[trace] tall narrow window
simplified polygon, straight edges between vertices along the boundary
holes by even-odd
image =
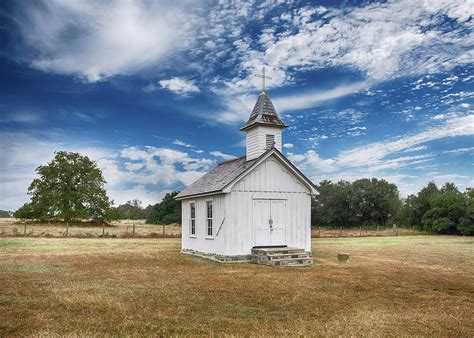
[[[266,134],[266,149],[270,149],[274,147],[275,141],[275,136],[271,134]]]
[[[206,201],[207,210],[206,212],[207,230],[207,234],[208,236],[212,236],[213,234],[213,218],[212,220],[213,214],[213,209],[212,201]]]
[[[190,203],[190,233],[191,235],[195,235],[196,233],[195,214],[195,203]]]

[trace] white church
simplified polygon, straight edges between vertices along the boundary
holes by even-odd
[[[246,155],[219,164],[177,195],[177,199],[182,201],[182,252],[223,262],[250,262],[281,266],[303,266],[312,264],[311,253],[311,196],[318,193],[313,183],[282,154],[282,130],[288,126],[282,121],[273,105],[267,92],[262,90],[248,120],[240,130],[246,133]]]

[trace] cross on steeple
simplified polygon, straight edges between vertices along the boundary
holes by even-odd
[[[265,66],[263,66],[262,69],[262,74],[256,74],[255,77],[263,78],[262,79],[262,92],[265,91],[265,79],[271,79],[273,78],[269,76],[265,76]]]

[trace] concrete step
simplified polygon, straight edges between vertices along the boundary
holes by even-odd
[[[313,261],[313,260],[308,258],[304,258],[302,259],[284,259],[268,261],[260,264],[263,264],[271,266],[308,266],[312,265]]]
[[[296,253],[280,254],[282,253],[276,254],[269,254],[267,255],[268,259],[272,260],[276,259],[295,258],[310,258],[311,256],[311,254],[306,252],[302,252],[300,253]]]
[[[265,265],[270,266],[311,266],[313,262],[310,252],[303,251],[305,249],[291,248],[253,248],[252,251],[251,260],[253,263]]]
[[[271,254],[282,253],[280,254],[299,253],[305,253],[304,249],[292,248],[255,248],[251,250],[253,254],[261,254],[266,255]]]

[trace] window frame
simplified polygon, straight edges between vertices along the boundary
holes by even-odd
[[[214,213],[213,203],[213,199],[208,199],[204,202],[206,202],[205,219],[205,223],[206,229],[205,227],[206,238],[211,239],[215,238],[214,237],[213,215]],[[209,202],[210,204],[210,214],[210,218],[209,215]],[[211,230],[211,232],[209,235],[209,230]]]
[[[266,149],[270,149],[274,147],[275,147],[276,143],[276,138],[274,134],[267,134],[266,133],[265,138]],[[272,143],[270,144],[269,145],[269,141],[270,139]]]
[[[189,213],[190,211],[189,218],[189,237],[195,238],[197,237],[196,232],[196,202],[191,200],[189,204],[190,206]],[[194,212],[194,218],[193,215],[193,210]],[[193,230],[194,228],[194,232],[193,234]]]

